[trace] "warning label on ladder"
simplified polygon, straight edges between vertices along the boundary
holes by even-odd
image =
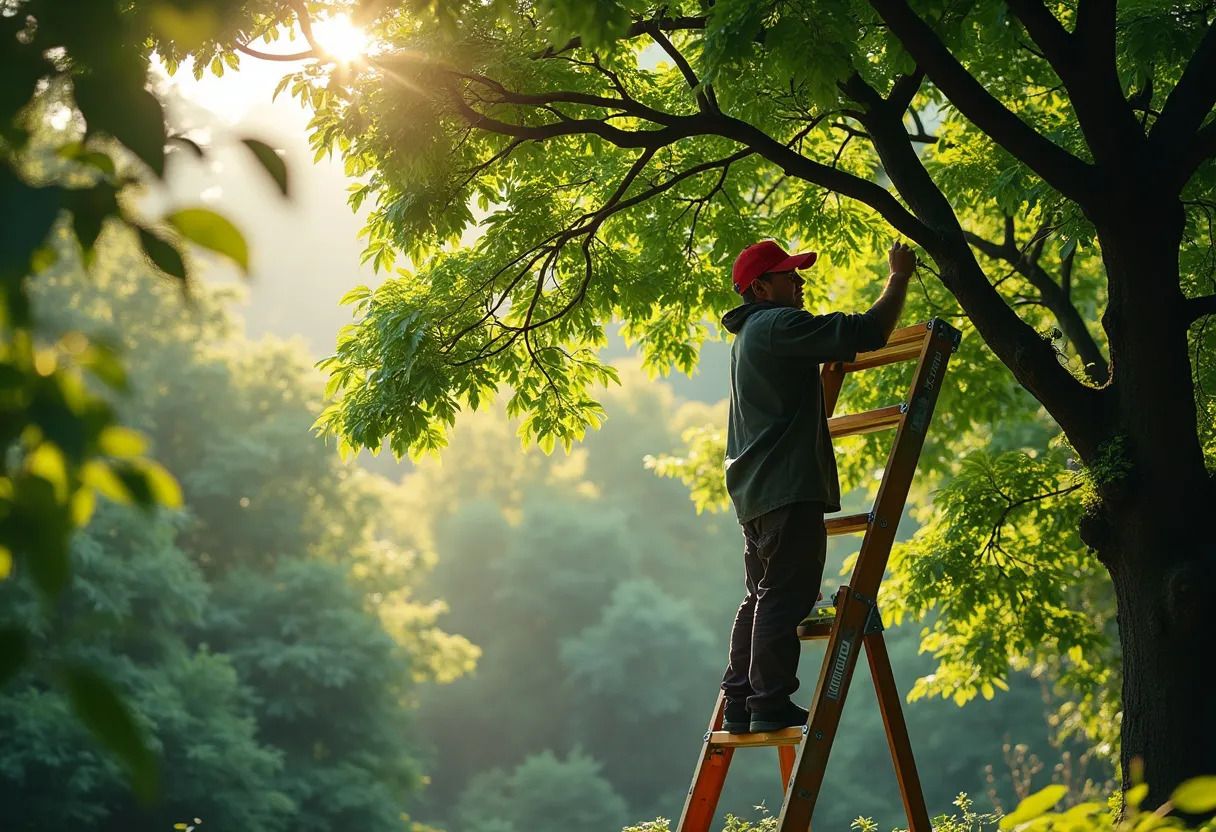
[[[841,637],[831,670],[825,695],[830,699],[837,700],[841,691],[848,666],[848,660],[852,650],[852,646],[855,639],[855,631]]]

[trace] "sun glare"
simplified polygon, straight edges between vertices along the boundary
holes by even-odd
[[[353,63],[363,57],[369,47],[369,39],[367,34],[352,23],[348,15],[342,14],[318,22],[313,25],[313,33],[318,44],[334,59],[345,64]]]

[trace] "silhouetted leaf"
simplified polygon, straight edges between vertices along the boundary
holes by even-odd
[[[250,138],[246,138],[241,140],[253,154],[262,166],[274,180],[283,196],[289,196],[288,170],[285,162],[274,149],[267,144],[258,140]]]
[[[142,248],[154,265],[162,272],[185,282],[187,276],[185,266],[180,254],[172,245],[143,228],[138,230]]]
[[[147,745],[129,709],[109,683],[94,671],[81,667],[66,667],[62,672],[65,687],[75,712],[100,741],[119,757],[128,769],[133,790],[146,802],[156,795],[158,768],[156,756]]]
[[[91,75],[77,77],[74,81],[76,101],[85,117],[90,135],[100,131],[110,135],[122,143],[149,166],[158,177],[163,176],[165,156],[165,127],[163,110],[157,98],[133,80],[108,78]]]
[[[208,209],[195,208],[177,211],[166,218],[168,223],[177,229],[185,238],[198,245],[231,258],[247,273],[249,266],[247,245],[239,230],[226,218]]]
[[[73,215],[73,227],[80,245],[86,254],[90,253],[101,231],[106,218],[119,213],[115,189],[106,183],[91,188],[70,191],[68,197],[68,205]]]

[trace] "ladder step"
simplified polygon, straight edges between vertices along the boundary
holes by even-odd
[[[733,734],[722,731],[715,731],[710,733],[708,741],[711,745],[721,747],[749,747],[794,746],[800,744],[807,731],[806,726],[795,726],[778,731],[741,734]]]
[[[825,525],[828,536],[865,532],[869,524],[869,513],[857,514],[825,518]]]
[[[798,637],[804,640],[822,638],[830,636],[836,613],[835,600],[827,600],[816,603],[809,616],[800,623],[797,629]]]
[[[931,331],[922,326],[910,327],[894,332],[885,346],[877,350],[859,354],[854,362],[843,362],[841,366],[844,372],[852,372],[918,358],[921,352],[925,340]]]
[[[834,417],[828,420],[829,432],[833,438],[869,433],[893,427],[898,424],[903,414],[903,405],[894,405],[860,413]]]
[[[797,628],[797,634],[800,640],[807,640],[826,639],[830,637],[835,619],[826,617],[821,620],[817,620],[813,621],[809,619],[800,624]]]

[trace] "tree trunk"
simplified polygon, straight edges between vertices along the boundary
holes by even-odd
[[[1136,498],[1118,510],[1119,519],[1112,527],[1114,543],[1100,552],[1112,576],[1116,599],[1123,668],[1122,776],[1124,789],[1131,787],[1134,767],[1143,764],[1143,776],[1150,789],[1144,805],[1153,808],[1168,799],[1175,786],[1193,776],[1216,773],[1216,622],[1209,612],[1216,608],[1216,548],[1209,528],[1203,521],[1213,509],[1209,483],[1175,482],[1158,487],[1147,482]],[[1207,492],[1207,500],[1196,500],[1193,495]]]
[[[1216,624],[1208,612],[1216,609],[1216,539],[1206,521],[1216,509],[1216,493],[1200,447],[1183,296],[1179,284],[1178,254],[1184,215],[1178,200],[1153,200],[1151,182],[1113,183],[1109,206],[1140,205],[1139,211],[1097,218],[1110,295],[1103,323],[1109,336],[1112,377],[1107,404],[1105,441],[1097,458],[1085,459],[1096,479],[1103,505],[1096,522],[1082,531],[1110,572],[1116,597],[1123,666],[1122,775],[1125,789],[1139,766],[1150,789],[1145,807],[1162,804],[1181,781],[1199,775],[1216,773]]]

